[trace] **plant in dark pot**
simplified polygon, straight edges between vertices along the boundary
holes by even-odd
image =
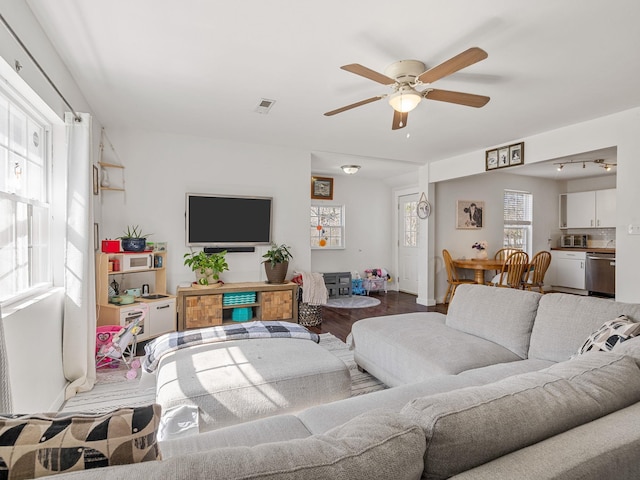
[[[150,234],[143,234],[141,227],[137,226],[128,226],[127,229],[122,236],[118,237],[121,241],[122,248],[124,251],[139,252],[146,250],[146,238]]]
[[[267,278],[267,283],[281,284],[284,283],[288,268],[289,260],[293,257],[289,250],[290,247],[284,244],[279,245],[272,243],[270,248],[262,257],[267,259],[263,261]]]
[[[205,253],[204,251],[188,253],[184,254],[184,265],[189,266],[196,275],[196,280],[195,285],[203,287],[213,287],[220,286],[219,274],[226,270],[229,270],[228,265],[225,258],[227,251],[225,250],[218,253]]]

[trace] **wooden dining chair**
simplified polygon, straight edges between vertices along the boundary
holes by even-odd
[[[527,253],[520,250],[512,253],[504,260],[500,273],[495,276],[488,284],[492,286],[512,288],[521,289],[523,276],[527,270],[529,261],[529,257]]]
[[[540,293],[544,293],[543,287],[544,283],[544,277],[551,262],[551,254],[547,251],[540,251],[533,256],[529,264],[527,271],[522,281],[523,288],[530,290],[537,287]]]
[[[495,253],[494,258],[496,260],[503,262],[510,254],[521,250],[513,247],[506,247],[500,249]],[[500,274],[500,270],[496,270],[494,275],[496,275]]]
[[[447,249],[443,249],[442,254],[443,252],[444,263],[446,268],[447,274],[447,280],[448,284],[443,303],[447,304],[452,301],[453,296],[458,285],[465,284],[475,284],[475,281],[472,279],[462,279],[458,277],[457,270],[453,264],[452,258]]]

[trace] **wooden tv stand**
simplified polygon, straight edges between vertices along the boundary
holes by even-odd
[[[177,292],[178,331],[226,324],[243,323],[232,320],[233,310],[238,308],[251,309],[248,321],[255,320],[273,321],[278,320],[298,322],[297,284],[290,282],[282,284],[270,284],[262,282],[245,282],[241,283],[228,283],[216,288],[178,287]],[[225,305],[223,301],[225,294],[256,292],[255,302]]]

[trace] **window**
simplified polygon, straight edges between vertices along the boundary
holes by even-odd
[[[525,192],[509,190],[504,190],[503,210],[504,224],[503,247],[517,248],[521,249],[531,255],[532,221],[532,194]]]
[[[0,89],[0,303],[20,297],[37,287],[51,283],[51,269],[49,255],[50,208],[49,203],[49,159],[51,126],[41,119],[39,115],[6,91]]]
[[[310,219],[310,236],[312,249],[340,249],[344,248],[344,232],[345,228],[344,217],[344,206],[328,206],[312,205]]]
[[[418,201],[412,201],[402,204],[403,212],[402,211],[403,219],[403,233],[402,246],[407,247],[416,247],[418,244],[418,224],[419,226],[417,211]]]

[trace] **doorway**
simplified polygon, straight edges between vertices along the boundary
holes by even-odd
[[[420,223],[417,215],[418,193],[412,193],[398,196],[398,223],[397,227],[398,235],[398,272],[397,281],[399,291],[417,295],[418,291],[419,257],[419,227]]]

